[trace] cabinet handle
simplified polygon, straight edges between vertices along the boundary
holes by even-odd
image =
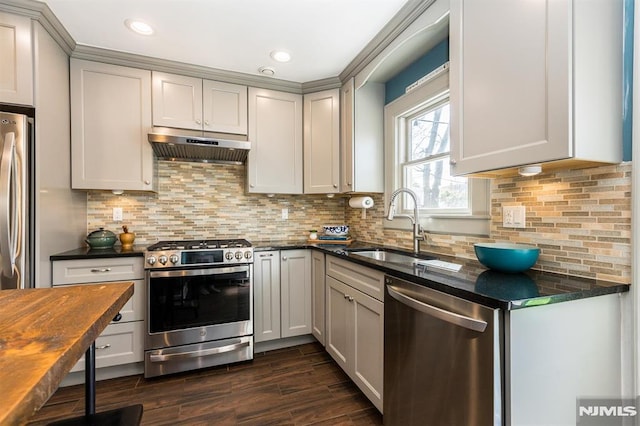
[[[260,254],[259,257],[271,257],[274,255],[272,254]]]
[[[354,300],[355,299],[351,296],[348,296],[348,298],[349,302],[353,302]]]
[[[119,322],[122,318],[122,314],[120,312],[111,320],[114,322]]]
[[[96,350],[102,350],[110,348],[112,346],[109,344],[104,344],[106,345],[98,346],[97,345]]]
[[[103,273],[110,272],[111,270],[111,268],[95,268],[90,270],[92,271],[90,272],[95,273]]]
[[[196,124],[201,124],[201,120],[199,119],[197,119],[195,120]]]
[[[345,294],[344,295],[344,299],[346,299],[346,301],[349,297],[349,295]]]

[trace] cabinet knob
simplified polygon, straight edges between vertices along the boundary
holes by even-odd
[[[353,302],[354,300],[355,299],[351,296],[348,297],[349,302]]]
[[[146,185],[150,185],[152,183],[148,180],[144,180],[144,184]]]
[[[248,185],[251,187],[249,188],[253,188],[256,186],[253,184]]]
[[[286,261],[287,259],[286,255],[285,257],[284,255],[282,258],[283,261]]]
[[[349,296],[346,294],[344,294],[344,299],[347,300],[348,300]]]
[[[196,124],[201,124],[201,120],[199,119],[197,119],[195,120]]]
[[[338,188],[338,185],[337,184],[333,184],[333,185],[334,188]]]
[[[455,165],[457,164],[457,160],[453,159],[450,159],[450,163],[451,165]]]
[[[208,120],[205,120],[204,123],[206,126],[209,126],[210,124]]]

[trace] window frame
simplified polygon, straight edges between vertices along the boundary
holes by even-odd
[[[387,213],[391,193],[402,186],[403,182],[402,176],[407,133],[406,118],[430,105],[434,105],[449,99],[449,68],[444,66],[442,70],[417,87],[388,104],[384,107],[385,183],[385,214]],[[469,209],[465,213],[454,212],[431,213],[426,210],[419,211],[420,223],[428,233],[435,233],[457,235],[465,235],[488,236],[490,232],[490,181],[486,179],[468,177]],[[388,221],[385,216],[383,222],[384,228],[392,229],[411,230],[411,221],[401,217]],[[404,206],[404,196],[397,199],[398,213],[413,214],[413,205]]]

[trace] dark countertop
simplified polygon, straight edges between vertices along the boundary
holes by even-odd
[[[306,240],[279,240],[252,241],[255,251],[303,249],[313,249],[320,250],[329,255],[345,258],[355,262],[381,271],[387,274],[422,285],[490,307],[508,310],[541,305],[629,291],[630,285],[539,271],[531,269],[523,273],[511,274],[488,270],[475,259],[466,259],[425,252],[421,253],[421,257],[428,256],[463,266],[457,272],[426,266],[408,266],[380,261],[355,255],[352,251],[360,249],[382,248],[393,251],[394,248],[356,241],[349,245],[333,244],[311,244]],[[142,256],[146,247],[135,247],[128,251],[122,251],[120,246],[116,246],[112,249],[91,250],[87,247],[73,250],[51,256],[50,260],[63,260],[101,258],[125,256]],[[399,250],[405,254],[412,254],[405,250]]]
[[[348,259],[362,265],[374,268],[392,276],[403,279],[494,308],[509,310],[542,305],[629,291],[629,285],[534,270],[513,274],[489,270],[474,259],[466,259],[422,252],[420,257],[431,257],[463,266],[457,272],[426,266],[408,266],[380,261],[355,255],[358,249],[381,248],[393,251],[394,248],[373,244],[355,242],[349,245],[319,244],[310,244],[306,241],[270,241],[266,242],[252,241],[256,251],[312,248],[321,250],[327,254]],[[405,254],[412,254],[407,250],[398,250]]]
[[[109,249],[92,249],[89,247],[84,247],[55,254],[50,256],[50,261],[70,260],[85,259],[100,258],[131,257],[138,256],[142,257],[146,248],[145,246],[135,246],[131,249],[124,251],[120,245],[117,245]]]

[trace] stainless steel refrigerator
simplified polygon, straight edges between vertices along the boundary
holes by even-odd
[[[34,267],[33,251],[34,243],[31,236],[34,227],[32,210],[33,206],[32,179],[30,175],[34,170],[32,163],[34,120],[26,115],[4,112],[0,112],[0,270],[0,289],[21,289],[34,287],[33,277]]]

